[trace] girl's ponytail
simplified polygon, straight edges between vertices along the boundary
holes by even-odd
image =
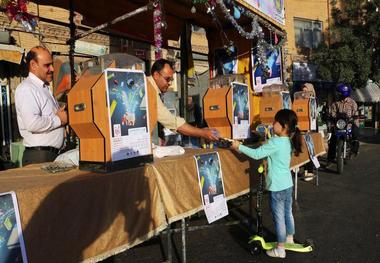
[[[295,153],[295,156],[298,156],[302,151],[302,136],[300,131],[298,127],[296,125],[295,130],[291,137],[292,144],[294,153]]]
[[[292,146],[292,150],[293,150],[296,156],[298,156],[302,151],[301,146],[302,148],[302,136],[300,131],[298,127],[298,119],[296,113],[292,110],[286,109],[282,109],[276,113],[275,118],[276,121],[279,122],[282,127],[287,127]]]

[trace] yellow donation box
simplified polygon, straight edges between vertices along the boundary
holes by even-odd
[[[148,87],[147,81],[143,71],[125,69],[109,68],[99,74],[88,73],[81,77],[68,94],[69,123],[79,138],[80,142],[80,169],[106,172],[134,167],[153,160],[151,145],[151,130],[157,119],[156,106],[156,98],[152,87]]]
[[[210,87],[207,91],[203,99],[204,117],[209,127],[217,129],[220,133],[219,136],[223,138],[242,139],[246,139],[250,137],[250,128],[252,121],[252,117],[250,113],[251,105],[251,97],[252,95],[246,83],[236,81],[239,80],[245,80],[239,75],[224,76],[222,80],[219,76],[217,83],[215,79],[210,81]],[[230,77],[235,76],[235,78]]]
[[[298,119],[298,126],[301,131],[315,131],[317,128],[317,105],[316,100],[312,92],[304,91],[300,91],[295,93],[294,94],[293,110],[296,112]]]
[[[260,120],[262,124],[267,125],[273,125],[274,117],[277,112],[282,109],[291,109],[292,105],[290,94],[283,85],[279,84],[273,84],[263,88],[262,92],[262,96],[260,102]]]

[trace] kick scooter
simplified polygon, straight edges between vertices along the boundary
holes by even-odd
[[[250,237],[248,242],[250,251],[253,255],[257,255],[261,253],[263,249],[268,250],[275,248],[277,246],[277,242],[265,242],[263,235],[262,211],[262,207],[264,187],[264,176],[266,161],[262,161],[264,162],[259,166],[258,171],[259,179],[257,192],[256,197],[256,209],[257,217],[256,224],[257,234]],[[312,240],[306,240],[305,245],[301,244],[293,243],[285,243],[285,249],[297,252],[311,252],[313,249],[313,244]],[[263,129],[264,138],[270,138],[271,135],[268,128],[262,126],[257,128],[260,133],[259,129]]]

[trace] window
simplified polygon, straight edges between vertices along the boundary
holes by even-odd
[[[294,18],[294,23],[295,37],[296,47],[301,48],[315,48],[321,43],[322,39],[322,21],[304,19],[296,18]]]

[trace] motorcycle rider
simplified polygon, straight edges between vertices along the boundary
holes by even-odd
[[[338,114],[346,114],[349,119],[353,118],[354,122],[352,124],[352,141],[351,146],[352,144],[351,150],[355,157],[358,153],[359,147],[358,135],[359,131],[358,124],[358,107],[356,102],[350,97],[351,91],[351,86],[341,83],[336,86],[337,96],[337,100],[331,105],[330,110],[330,118],[335,119]],[[332,135],[332,136],[329,142],[328,157],[328,162],[327,166],[335,159],[336,153],[336,136]]]

